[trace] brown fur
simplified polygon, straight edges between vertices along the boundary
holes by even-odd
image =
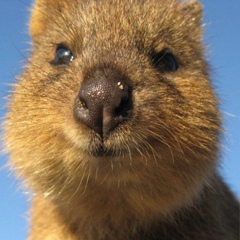
[[[216,172],[219,155],[219,140],[221,133],[221,122],[218,109],[218,103],[210,82],[201,39],[201,6],[197,1],[185,2],[154,0],[98,0],[37,0],[33,9],[30,27],[33,40],[33,50],[29,63],[14,89],[5,123],[6,148],[10,155],[12,165],[18,174],[35,193],[33,198],[31,228],[29,240],[41,240],[45,239],[58,240],[139,240],[143,239],[154,240],[160,239],[175,240],[238,240],[238,204]],[[95,157],[88,153],[94,145],[93,132],[82,123],[75,120],[73,114],[74,101],[86,73],[95,67],[113,67],[124,73],[132,81],[134,106],[131,118],[115,130],[104,143],[107,149],[117,152],[118,156]],[[152,51],[158,52],[165,48],[171,49],[178,60],[180,68],[176,71],[160,73],[152,64],[149,56]],[[76,56],[69,66],[57,67],[52,65],[57,45],[64,42]]]

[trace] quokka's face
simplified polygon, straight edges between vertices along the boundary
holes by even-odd
[[[156,188],[157,195],[173,196],[185,195],[208,175],[214,165],[218,146],[219,120],[216,101],[209,82],[201,42],[201,10],[199,4],[183,4],[173,1],[82,1],[78,0],[60,1],[52,1],[38,0],[34,9],[30,26],[33,39],[33,51],[25,71],[20,77],[11,100],[5,126],[7,147],[14,166],[33,188],[51,193],[63,191],[80,191],[92,182],[114,184],[147,184],[150,189]]]

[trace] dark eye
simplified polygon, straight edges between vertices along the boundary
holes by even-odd
[[[159,69],[161,71],[165,71],[172,72],[177,70],[178,69],[178,65],[176,59],[172,53],[168,50],[166,49],[158,53],[153,53],[151,57],[152,58],[152,62],[155,68]]]
[[[59,46],[56,51],[56,53],[53,61],[51,62],[55,65],[66,65],[73,61],[74,57],[73,53],[66,47],[64,46]]]

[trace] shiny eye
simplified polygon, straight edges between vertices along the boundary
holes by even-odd
[[[56,52],[53,62],[52,60],[52,64],[57,65],[66,65],[73,61],[74,57],[73,53],[66,47],[62,46],[59,46],[56,51]]]
[[[173,72],[177,70],[178,69],[178,65],[176,59],[172,53],[168,50],[166,49],[158,53],[153,53],[151,57],[152,61],[153,64],[155,68],[159,69],[160,71],[164,71]]]

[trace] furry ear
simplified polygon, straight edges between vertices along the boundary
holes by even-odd
[[[29,28],[30,29],[30,33],[33,40],[33,41],[45,30],[46,22],[46,4],[44,0],[36,0],[32,9],[32,11]]]
[[[38,36],[40,36],[46,29],[49,23],[48,24],[49,19],[52,19],[48,16],[50,16],[56,12],[56,10],[61,9],[62,5],[64,5],[65,1],[51,0],[35,0],[35,2],[33,6],[32,11],[29,28],[30,30],[30,34],[32,38],[33,42],[37,42]]]
[[[192,24],[195,24],[195,27],[201,27],[202,23],[202,17],[203,19],[202,12],[202,6],[200,2],[196,0],[186,0],[182,1],[181,7],[184,15],[188,17]]]
[[[203,15],[202,10],[202,6],[200,2],[196,0],[184,0],[182,1],[181,2],[181,6],[180,6],[182,13],[182,14],[185,18],[186,24],[189,28],[189,31],[191,31],[191,34],[196,41],[201,41],[202,39],[202,21]]]

